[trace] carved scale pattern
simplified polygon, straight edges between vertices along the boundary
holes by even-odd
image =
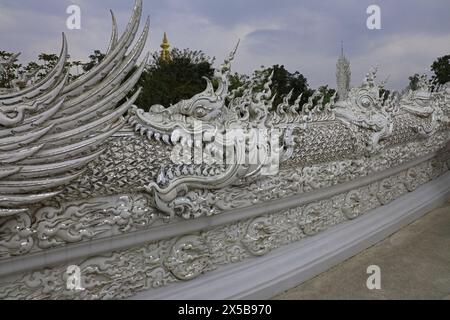
[[[170,155],[171,150],[169,146],[156,142],[150,143],[140,136],[132,135],[123,137],[115,137],[108,141],[108,147],[105,152],[100,155],[99,158],[88,165],[86,173],[72,184],[66,187],[64,191],[58,198],[59,201],[113,194],[126,193],[135,191],[154,180],[155,180],[161,167],[171,164]]]
[[[386,140],[383,142],[386,147],[407,143],[407,142],[418,139],[419,137],[418,133],[413,129],[421,123],[424,123],[419,118],[410,114],[405,113],[405,114],[400,115],[394,119],[393,132],[391,138]]]
[[[39,208],[32,214],[26,213],[11,217],[0,219],[0,259],[25,254],[59,246],[99,238],[108,237],[134,231],[147,229],[169,223],[178,222],[184,218],[178,217],[169,220],[154,207],[152,197],[145,193],[131,194],[127,193],[92,199],[55,203]],[[284,165],[277,176],[262,178],[244,186],[229,187],[211,192],[204,190],[197,193],[191,191],[188,195],[193,194],[198,211],[203,215],[219,214],[227,210],[241,208],[268,201],[312,191],[357,179],[398,165],[427,153],[440,150],[445,144],[447,133],[435,134],[431,139],[393,147],[373,157],[353,160],[346,160],[314,165],[307,167],[292,167]],[[405,178],[407,190],[411,191],[418,185],[425,183],[428,176],[423,174],[425,168],[418,170],[414,167],[408,170],[407,174],[410,179]],[[440,165],[450,153],[441,151],[441,160],[433,161],[425,165],[434,164],[436,175],[441,173]]]
[[[298,166],[329,162],[339,159],[346,159],[355,155],[355,144],[352,133],[345,125],[338,121],[332,121],[321,123],[312,123],[304,129],[297,128],[293,132],[295,145],[292,157],[284,163],[288,166]],[[328,148],[323,148],[323,143],[327,140]]]

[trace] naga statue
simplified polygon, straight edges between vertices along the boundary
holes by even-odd
[[[148,54],[139,62],[149,33],[149,19],[137,38],[142,12],[142,0],[137,0],[126,30],[120,36],[114,16],[111,39],[105,58],[90,71],[70,82],[66,65],[69,49],[65,34],[57,65],[43,79],[30,83],[28,74],[13,89],[0,93],[0,299],[111,299],[126,298],[144,292],[151,294],[171,283],[184,283],[237,262],[246,262],[325,231],[332,226],[364,218],[365,213],[384,206],[447,174],[449,166],[450,94],[446,86],[434,93],[423,78],[418,90],[386,96],[380,94],[384,84],[376,84],[376,69],[370,70],[361,86],[349,90],[344,99],[334,96],[327,100],[318,90],[301,106],[301,98],[288,94],[278,106],[273,105],[272,76],[263,74],[236,90],[229,91],[231,65],[237,53],[238,45],[215,70],[213,79],[207,79],[204,91],[170,106],[153,105],[147,112],[133,105],[141,91],[136,85],[147,64]],[[69,283],[73,276],[69,270],[79,270],[81,281],[75,289]],[[0,62],[0,71],[16,57]]]

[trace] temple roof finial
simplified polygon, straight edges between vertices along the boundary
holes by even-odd
[[[166,32],[164,32],[162,43],[160,46],[162,48],[161,55],[161,60],[167,62],[171,61],[170,53],[169,48],[170,48],[170,44],[169,44]]]

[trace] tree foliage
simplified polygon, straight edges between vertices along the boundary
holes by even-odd
[[[432,76],[432,80],[434,84],[438,85],[442,85],[448,82],[450,82],[450,55],[444,55],[446,56],[439,57],[432,63],[431,67],[431,71],[433,71],[434,75]]]
[[[21,65],[15,62],[8,66],[5,66],[5,70],[2,72],[0,72],[0,88],[10,88],[12,87],[11,82],[13,80],[17,77],[17,72],[21,66]],[[6,60],[10,58],[13,54],[5,51],[0,51],[0,58],[4,60]]]
[[[98,64],[104,59],[106,55],[99,50],[94,50],[94,53],[89,56],[90,61],[82,65],[82,69],[86,72],[87,72],[92,69],[92,68]]]
[[[143,109],[148,110],[152,105],[159,104],[167,107],[183,99],[187,99],[204,90],[206,85],[202,77],[212,78],[214,73],[213,65],[214,59],[207,56],[201,51],[195,51],[188,49],[181,50],[173,47],[170,54],[171,58],[170,62],[161,60],[159,51],[154,53],[150,62],[147,66],[139,81],[138,86],[142,87],[142,92],[137,101],[136,105]]]
[[[433,62],[430,68],[433,73],[431,77],[431,87],[433,91],[440,86],[450,81],[450,55],[444,55],[446,56],[439,57]],[[418,85],[421,77],[418,73],[416,73],[409,77],[409,84],[407,89],[416,90],[418,89]]]
[[[274,100],[273,107],[275,108],[283,101],[283,97],[286,96],[292,89],[293,93],[290,102],[292,105],[299,95],[302,94],[301,105],[307,102],[308,98],[312,95],[313,91],[309,87],[307,80],[300,72],[296,71],[292,73],[285,69],[284,65],[274,65],[271,67],[260,70],[254,72],[253,76],[257,78],[263,75],[267,77],[273,72],[271,89],[272,89],[273,94],[277,94]],[[257,89],[262,90],[262,83],[260,88]]]
[[[0,87],[9,89],[13,87],[12,83],[14,79],[18,79],[22,74],[33,74],[34,70],[36,72],[31,80],[36,81],[45,77],[56,65],[59,59],[58,55],[51,53],[40,53],[38,57],[37,61],[31,61],[25,66],[16,62],[6,67],[5,72],[0,72]],[[70,56],[69,56],[65,66],[70,70],[69,75],[69,79],[70,81],[75,79],[85,72],[89,70],[102,61],[105,56],[101,51],[95,49],[94,54],[89,56],[90,61],[86,63],[82,63],[81,61],[70,61]],[[14,54],[4,51],[0,51],[0,58],[6,59],[12,56]]]
[[[204,90],[205,84],[203,77],[213,78],[214,71],[213,64],[215,60],[199,50],[173,48],[170,53],[171,61],[164,61],[160,59],[160,52],[154,52],[139,81],[137,87],[142,87],[142,92],[135,104],[147,111],[152,105],[159,104],[167,107],[182,100],[187,99]],[[254,71],[251,77],[244,74],[235,73],[230,75],[230,91],[240,88],[252,81],[257,81],[255,91],[262,91],[265,80],[273,72],[271,89],[275,97],[273,105],[275,109],[282,102],[284,97],[292,90],[293,94],[289,103],[293,104],[297,97],[302,94],[301,104],[305,104],[314,91],[309,88],[307,80],[299,71],[291,72],[282,65],[277,64],[267,68],[263,66],[260,70]],[[12,88],[12,81],[24,74],[32,74],[34,70],[39,70],[32,80],[42,79],[54,68],[58,60],[58,55],[50,53],[41,53],[36,62],[32,61],[24,66],[16,61],[10,65],[0,74],[0,88]],[[90,70],[105,58],[105,54],[96,49],[89,57],[89,61],[85,63],[78,61],[68,61],[65,66],[70,69],[69,79],[72,80]],[[450,82],[450,55],[445,55],[436,59],[430,67],[433,72],[432,81],[435,87]],[[327,86],[322,86],[317,89],[324,95],[324,104],[329,102],[335,91]],[[421,76],[417,73],[409,77],[409,84],[408,89],[416,90]],[[0,58],[7,59],[14,54],[4,51],[0,51]],[[390,92],[383,88],[379,93],[386,96]]]
[[[324,105],[330,102],[331,98],[335,95],[336,91],[335,89],[329,88],[328,89],[328,85],[323,85],[325,86],[321,86],[317,89],[322,95],[324,97],[323,102]]]
[[[408,89],[413,90],[413,91],[418,89],[419,79],[420,81],[420,75],[416,73],[415,74],[409,77],[409,82]]]
[[[242,87],[247,83],[249,82],[250,78],[248,75],[236,73],[230,75],[229,78],[229,92],[236,90]]]
[[[56,65],[58,61],[59,57],[55,54],[53,54],[41,53],[38,57],[38,61],[43,63],[37,64],[39,63],[34,63],[35,66],[39,66],[40,70],[37,76],[40,79],[45,77]]]

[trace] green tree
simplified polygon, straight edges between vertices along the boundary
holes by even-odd
[[[317,90],[321,93],[324,98],[323,101],[323,105],[324,105],[330,102],[331,98],[333,97],[336,92],[336,90],[331,88],[328,88],[328,85],[323,85],[325,86],[320,86]]]
[[[90,61],[84,64],[82,68],[85,72],[87,72],[92,69],[92,68],[98,64],[104,59],[106,55],[99,50],[94,50],[94,53],[89,56]]]
[[[213,65],[214,59],[207,56],[201,51],[195,51],[188,49],[181,50],[174,47],[171,51],[171,61],[165,61],[161,60],[159,51],[154,53],[151,60],[139,81],[138,86],[143,88],[142,92],[135,104],[143,109],[148,110],[153,104],[160,104],[167,107],[183,99],[187,99],[200,92],[205,89],[205,82],[202,77],[212,78],[214,73]]]
[[[307,102],[308,98],[312,95],[313,91],[309,87],[307,80],[300,72],[296,71],[292,73],[285,69],[284,65],[274,65],[274,66],[261,70],[255,71],[253,77],[261,77],[261,75],[268,76],[273,72],[272,83],[271,87],[273,93],[277,95],[274,100],[273,107],[275,108],[283,101],[283,97],[293,90],[293,93],[290,102],[292,105],[300,94],[303,94],[300,103],[301,105]],[[261,88],[257,88],[262,90],[262,83]]]
[[[21,65],[15,62],[7,66],[4,66],[5,69],[0,71],[0,88],[5,88],[9,89],[13,87],[12,86],[11,81],[16,78],[20,68],[21,68]],[[4,51],[0,51],[0,59],[5,60],[7,60],[14,55],[12,53]]]
[[[416,90],[418,89],[418,85],[420,77],[420,75],[416,73],[417,74],[413,74],[415,75],[409,77],[409,84],[408,88],[412,90]]]
[[[41,53],[38,57],[38,61],[41,61],[42,63],[40,66],[40,70],[38,74],[38,78],[43,78],[55,67],[57,63],[59,58],[58,55],[54,54]]]
[[[32,61],[27,64],[27,65],[24,69],[25,72],[29,72],[33,71],[37,69],[39,69],[42,67],[37,63]]]
[[[432,63],[431,67],[431,71],[433,71],[434,75],[432,76],[432,80],[434,84],[438,85],[442,85],[448,82],[450,82],[450,55],[444,55],[446,56],[439,57]]]
[[[13,87],[11,82],[15,79],[19,79],[21,75],[27,74],[32,76],[35,71],[37,73],[31,78],[34,80],[43,78],[50,72],[51,72],[56,65],[59,59],[58,55],[51,53],[41,53],[38,57],[38,62],[33,61],[29,62],[25,67],[18,63],[14,63],[6,67],[5,72],[0,72],[0,87],[9,89]],[[70,56],[68,56],[68,60],[65,65],[66,68],[70,70],[69,77],[69,81],[74,80],[85,72],[85,66],[89,69],[96,65],[106,56],[98,50],[95,50],[93,55],[90,56],[90,62],[84,64],[80,61],[70,61]],[[4,51],[0,51],[0,58],[6,60],[14,54]],[[74,68],[74,70],[70,69]]]
[[[240,74],[236,72],[236,73],[230,75],[229,78],[229,92],[230,92],[239,88],[243,87],[249,80],[249,76],[244,74]]]

